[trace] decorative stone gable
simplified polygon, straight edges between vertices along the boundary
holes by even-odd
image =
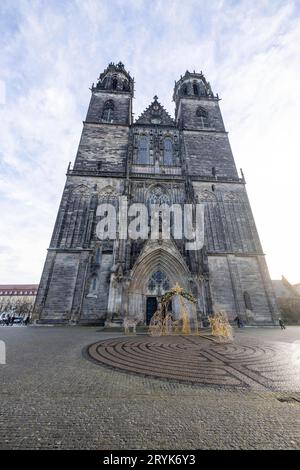
[[[158,97],[154,95],[154,101],[146,109],[137,120],[134,124],[139,124],[152,125],[154,124],[170,126],[176,126],[174,121],[164,108],[158,101]]]

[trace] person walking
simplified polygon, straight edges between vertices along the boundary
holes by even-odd
[[[282,329],[286,329],[285,325],[282,319],[280,317],[279,322],[279,324],[281,328]]]
[[[242,323],[239,317],[237,316],[234,320],[237,324],[238,328],[241,328],[242,327]]]

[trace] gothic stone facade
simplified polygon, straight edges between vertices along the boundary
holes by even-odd
[[[232,322],[237,315],[249,324],[274,324],[279,314],[264,256],[246,192],[244,176],[239,177],[221,115],[218,95],[214,95],[203,74],[186,72],[175,84],[173,97],[176,106],[175,119],[171,118],[155,96],[151,104],[134,123],[132,116],[132,102],[134,91],[134,82],[122,63],[116,64],[111,63],[91,88],[91,98],[74,166],[68,168],[67,179],[36,299],[34,318],[41,323],[66,322],[107,324],[126,316],[138,317],[142,323],[147,323],[157,305],[157,297],[177,282],[197,298],[198,316],[204,318],[217,309],[225,309]],[[182,240],[99,240],[96,235],[97,207],[102,201],[117,205],[120,195],[127,196],[130,202],[204,203],[205,207],[205,246],[199,251],[187,251]]]

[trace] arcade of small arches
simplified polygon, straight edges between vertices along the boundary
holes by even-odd
[[[181,85],[180,90],[180,94],[183,96],[194,96],[198,97],[200,96],[204,97],[208,96],[208,94],[206,90],[206,88],[202,81],[198,80],[198,81],[194,80],[192,81],[186,81]]]
[[[122,91],[127,92],[131,91],[131,83],[130,77],[128,77],[124,74],[123,69],[119,67],[119,70],[113,68],[109,71],[107,73],[103,78],[98,81],[97,88],[99,89],[103,89],[111,91],[118,91],[118,92]]]

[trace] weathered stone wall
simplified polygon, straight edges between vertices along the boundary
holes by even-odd
[[[102,116],[105,104],[109,100],[113,101],[114,109],[112,120],[113,124],[122,124],[129,125],[131,117],[131,98],[130,93],[124,93],[116,92],[110,91],[112,92],[94,92],[92,95],[89,107],[86,118],[86,122],[94,122],[99,123],[103,122]]]
[[[262,250],[254,220],[244,184],[219,183],[216,181],[212,183],[197,182],[193,181],[193,187],[197,201],[205,205],[205,222],[206,244],[209,252],[221,252],[250,253],[262,253]]]
[[[179,109],[178,118],[182,123],[184,129],[198,130],[201,129],[201,122],[197,114],[197,110],[200,106],[208,113],[208,117],[209,129],[216,131],[224,132],[225,130],[219,106],[217,100],[212,100],[201,98],[192,97],[194,98],[188,97],[190,98],[182,98]]]
[[[125,171],[125,166],[128,148],[129,127],[110,124],[103,124],[99,125],[86,123],[84,126],[76,159],[74,169],[85,170],[91,170],[104,172],[107,171]]]
[[[63,194],[51,242],[51,248],[63,248],[90,247],[91,242],[95,242],[95,235],[96,213],[97,207],[100,202],[110,202],[115,203],[118,196],[122,195],[124,184],[123,180],[119,178],[110,178],[82,176],[72,176],[68,177]]]
[[[113,263],[113,253],[100,253],[99,266],[88,271],[84,293],[84,296],[82,308],[81,322],[85,323],[89,322],[98,321],[106,318],[109,289],[110,284],[111,270]],[[97,278],[96,287],[95,291],[92,290],[92,281],[95,274]]]
[[[195,131],[185,130],[183,132],[184,148],[188,171],[191,176],[205,175],[212,176],[213,167],[215,168],[216,174],[219,178],[225,177],[234,178],[238,177],[237,171],[235,165],[227,134],[202,131]]]
[[[255,256],[245,256],[225,255],[223,256],[209,256],[209,261],[210,283],[214,309],[225,309],[232,321],[238,315],[247,323],[253,324],[256,323],[269,324],[273,323],[273,315],[276,311],[276,305],[274,304],[274,312],[270,312],[269,295],[267,287],[268,280],[261,271],[259,263],[259,257]],[[249,294],[252,306],[251,311],[246,311],[244,296],[245,291]]]
[[[224,309],[228,314],[230,320],[233,320],[237,314],[234,296],[232,287],[232,283],[229,270],[228,261],[226,256],[209,256],[209,262],[210,285],[214,311],[215,310]]]
[[[80,253],[56,253],[51,261],[52,261],[50,268],[45,274],[47,277],[47,288],[46,297],[43,303],[43,319],[47,319],[48,316],[51,320],[55,319],[60,320],[69,319],[71,312],[73,303],[74,293],[80,257]],[[39,304],[40,299],[37,299],[37,303]]]

